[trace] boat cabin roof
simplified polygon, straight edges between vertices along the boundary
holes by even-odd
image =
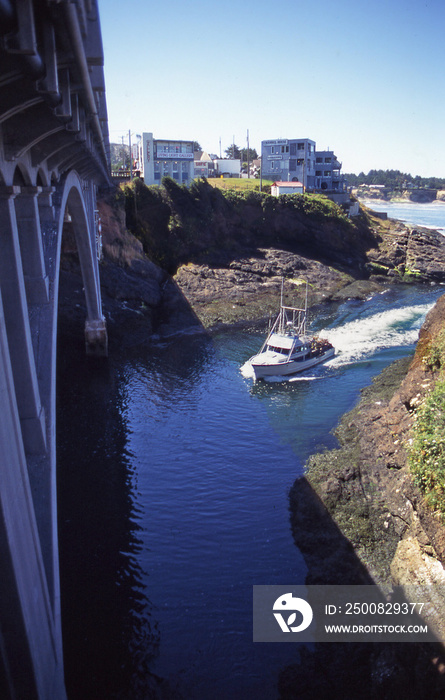
[[[303,345],[302,341],[294,336],[284,336],[280,334],[273,333],[267,341],[267,345],[278,347],[285,349],[291,349],[295,342],[295,346]]]

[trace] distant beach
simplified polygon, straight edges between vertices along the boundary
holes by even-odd
[[[360,200],[362,204],[372,210],[379,212],[386,212],[390,218],[399,220],[406,224],[422,226],[440,231],[445,235],[445,202],[437,200],[431,203],[397,202],[389,202],[381,200]]]

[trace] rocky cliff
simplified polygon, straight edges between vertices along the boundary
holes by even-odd
[[[223,193],[204,182],[197,182],[188,190],[167,179],[165,188],[148,188],[137,180],[118,197],[101,205],[102,218],[107,217],[106,210],[121,211],[125,207],[125,224],[141,242],[147,256],[171,277],[205,327],[265,316],[271,311],[275,311],[282,277],[307,279],[310,284],[310,305],[333,298],[365,296],[387,282],[445,280],[445,239],[438,233],[417,227],[409,227],[391,220],[383,221],[362,206],[360,216],[348,219],[339,207],[322,196],[284,196],[277,198],[255,192],[243,194]],[[120,243],[105,243],[107,251],[116,256]],[[127,265],[120,252],[119,264],[131,269],[136,264],[130,261]]]
[[[123,197],[109,196],[98,203],[102,222],[104,256],[101,265],[101,277],[104,306],[108,322],[115,329],[110,339],[130,336],[122,329],[129,323],[136,338],[148,340],[154,334],[169,334],[191,327],[199,331],[219,324],[267,319],[269,313],[276,311],[282,277],[286,279],[286,290],[298,304],[297,289],[291,280],[306,279],[309,283],[309,305],[345,298],[363,298],[389,284],[440,281],[445,280],[445,238],[436,232],[389,220],[383,221],[364,208],[360,216],[350,222],[329,205],[290,204],[288,197],[276,204],[268,199],[265,208],[259,199],[228,202],[218,192],[215,197],[205,189],[198,205],[189,202],[174,206],[150,193],[145,204],[141,193],[137,205],[140,240],[130,233]],[[66,251],[62,258],[63,282],[76,286],[75,257]],[[60,310],[69,312],[73,293],[61,291]]]

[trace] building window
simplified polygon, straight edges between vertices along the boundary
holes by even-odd
[[[331,175],[331,171],[327,170],[324,171],[324,176],[326,177],[330,177]]]
[[[315,175],[320,177],[322,176],[322,172],[321,170],[317,170],[315,174]]]
[[[271,161],[271,168],[273,171],[274,167],[274,161]]]
[[[275,152],[274,147],[275,146],[271,146],[271,148],[270,153],[273,154]]]
[[[297,159],[297,165],[300,166],[304,165],[304,159],[300,158],[301,159]]]
[[[317,157],[316,159],[316,163],[322,163],[323,161],[324,160],[320,157]]]
[[[297,149],[300,150],[304,150],[304,143],[298,143],[297,145]]]
[[[289,169],[292,173],[293,172],[296,170],[296,160],[294,159],[290,159],[289,162]]]
[[[290,146],[290,153],[291,157],[293,154],[295,157],[296,153],[296,145],[295,143],[291,143]]]
[[[326,157],[325,159],[325,163],[331,163],[331,159],[330,157]]]

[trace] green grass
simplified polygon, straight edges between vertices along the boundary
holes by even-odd
[[[214,187],[224,190],[236,190],[243,191],[250,190],[259,191],[260,183],[260,179],[250,178],[208,178],[208,183]],[[263,179],[262,183],[263,191],[265,187],[270,187],[273,183],[273,181]]]

